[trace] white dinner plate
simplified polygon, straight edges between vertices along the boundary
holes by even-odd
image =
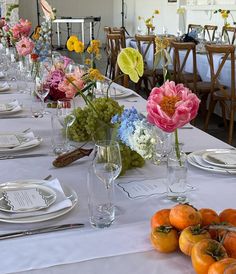
[[[43,185],[39,184],[14,184],[10,185],[3,186],[0,185],[0,210],[10,213],[29,212],[40,210],[48,207],[54,203],[56,199],[56,194],[54,190],[53,189]],[[36,190],[42,197],[46,204],[40,207],[34,207],[26,208],[14,209],[14,208],[9,201],[5,195],[5,192],[16,191],[28,190],[32,189],[36,189]]]
[[[63,189],[65,196],[70,200],[72,204],[71,206],[57,211],[42,215],[33,216],[17,218],[10,218],[4,217],[6,218],[0,218],[0,222],[13,223],[33,223],[45,221],[53,219],[61,216],[66,214],[67,213],[72,210],[77,203],[78,201],[78,197],[75,191],[69,187],[65,185],[61,185]],[[24,180],[24,183],[28,183],[41,184],[45,183],[47,181],[41,180]],[[19,184],[19,181],[12,181],[14,182],[10,182],[3,184],[2,185],[10,186],[9,185]]]
[[[236,174],[236,169],[231,169],[219,167],[212,165],[206,162],[202,159],[203,154],[205,153],[217,151],[233,151],[230,149],[208,149],[204,150],[201,150],[190,153],[187,157],[188,162],[192,165],[200,169],[212,172],[225,174],[232,175]],[[197,159],[198,161],[195,160]]]
[[[12,102],[2,104],[6,106],[6,109],[2,110],[0,110],[0,115],[3,115],[16,113],[22,111],[22,105],[20,105],[17,101],[15,105],[14,102],[14,101]]]
[[[11,88],[10,87],[7,82],[3,82],[5,83],[0,83],[0,93],[6,91],[7,91]]]
[[[227,150],[225,151],[217,151],[204,153],[202,156],[203,160],[212,165],[225,168],[236,168],[236,150]]]
[[[117,89],[115,94],[111,93],[110,96],[112,98],[118,99],[128,97],[132,95],[133,94],[135,93],[131,90],[119,90]]]

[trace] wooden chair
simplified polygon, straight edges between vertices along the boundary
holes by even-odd
[[[118,55],[123,48],[123,44],[122,35],[120,34],[115,34],[109,33],[111,34],[107,34],[108,43],[109,49],[110,62],[109,74],[109,78],[113,80],[116,80],[117,77],[120,73],[120,71],[117,65],[117,59]],[[127,78],[125,77],[122,78],[125,79],[126,79],[125,84],[123,82],[120,84],[128,86],[127,85]]]
[[[208,126],[211,115],[214,111],[216,104],[219,103],[221,107],[223,121],[226,128],[227,127],[226,112],[228,112],[229,120],[229,124],[228,143],[232,144],[234,124],[234,117],[236,110],[236,106],[235,83],[235,47],[232,45],[206,45],[206,49],[208,53],[210,69],[211,71],[211,89],[210,102],[204,128],[206,131],[208,128]],[[231,72],[231,86],[230,88],[220,84],[218,78],[223,69],[227,62],[230,62]],[[217,54],[222,54],[218,68],[214,68],[214,56]],[[214,90],[217,85],[220,88],[216,91]]]
[[[156,70],[154,66],[155,52],[155,35],[135,35],[135,39],[137,44],[137,48],[143,57],[144,63],[144,73],[142,77],[140,79],[136,87],[137,93],[140,89],[143,81],[147,97],[149,94],[151,89],[156,86],[157,80]],[[150,52],[148,51],[153,51],[153,55],[152,58],[153,62],[152,67],[148,67],[147,61],[147,57]]]
[[[184,43],[180,42],[172,42],[172,46],[174,49],[173,65],[174,69],[173,74],[174,81],[178,83],[182,83],[194,92],[201,100],[201,109],[203,117],[206,113],[207,107],[207,100],[211,90],[211,83],[202,81],[200,77],[197,72],[196,46],[193,42]],[[187,73],[184,71],[188,58],[192,58],[192,73]]]
[[[111,32],[109,33],[116,34],[120,34],[122,39],[122,47],[125,48],[126,46],[126,41],[125,30],[123,28],[119,28],[116,27],[112,28],[111,27]]]
[[[199,29],[200,28],[201,30],[202,26],[198,24],[189,24],[188,27],[187,33],[189,33],[193,30],[195,29]]]
[[[205,25],[204,28],[204,33],[203,31],[205,40],[207,35],[207,40],[211,42],[214,41],[215,37],[215,33],[218,28],[217,26],[213,25]]]
[[[223,26],[222,31],[222,39],[226,40],[224,41],[231,45],[233,45],[235,41],[236,35],[236,27],[227,26]]]

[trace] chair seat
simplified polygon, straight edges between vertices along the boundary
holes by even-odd
[[[224,89],[224,92],[223,92],[219,90],[215,92],[214,93],[214,99],[217,100],[226,100],[231,101],[231,90],[229,89]],[[236,102],[236,98],[234,98],[233,101]]]
[[[211,89],[211,83],[209,82],[198,81],[197,83],[196,81],[196,91],[202,93],[210,93]],[[188,87],[193,90],[194,90],[194,83],[188,83]],[[216,89],[218,89],[217,87]]]

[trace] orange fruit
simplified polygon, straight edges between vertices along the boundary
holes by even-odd
[[[171,226],[169,218],[170,210],[171,209],[163,209],[158,211],[152,216],[151,221],[151,228],[155,228],[163,225]]]

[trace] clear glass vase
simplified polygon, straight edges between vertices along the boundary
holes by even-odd
[[[174,144],[171,151],[168,155],[167,164],[167,198],[175,202],[185,202],[187,198],[186,196],[187,186],[187,158],[186,154],[182,151],[182,147],[179,143],[179,145]]]

